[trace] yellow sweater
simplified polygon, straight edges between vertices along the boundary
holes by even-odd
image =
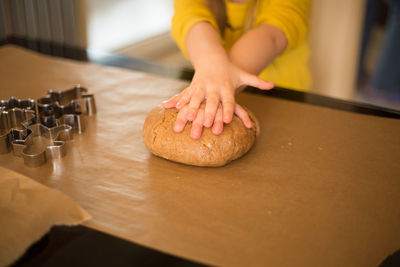
[[[286,50],[269,65],[259,76],[266,80],[274,82],[277,86],[299,90],[308,90],[311,82],[311,78],[307,62],[308,62],[309,50],[307,42],[308,22],[311,0],[258,0],[257,3],[253,27],[255,27],[263,23],[274,25],[283,31],[287,37],[288,43]],[[172,22],[171,34],[186,58],[185,39],[188,32],[195,23],[202,21],[208,22],[220,33],[216,20],[212,12],[208,8],[204,0],[175,0],[174,6],[175,12]],[[233,45],[244,33],[244,26],[247,14],[253,1],[251,0],[244,4],[233,3],[227,0],[225,0],[228,22],[231,27],[226,28],[222,41],[225,48],[228,52]]]

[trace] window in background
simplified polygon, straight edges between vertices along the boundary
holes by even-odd
[[[368,102],[377,105],[396,109],[400,109],[400,13],[400,1],[396,0],[367,0],[366,7],[359,65],[358,82],[358,96],[359,100]]]

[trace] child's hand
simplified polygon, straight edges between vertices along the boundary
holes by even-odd
[[[213,133],[218,134],[222,133],[223,123],[230,123],[235,112],[241,118],[247,128],[251,128],[251,123],[245,110],[235,103],[235,94],[239,88],[248,85],[265,90],[273,88],[274,84],[266,81],[254,75],[248,73],[236,67],[228,61],[220,61],[197,69],[190,86],[185,89],[179,94],[175,96],[163,103],[164,108],[169,108],[176,107],[180,110],[173,129],[177,132],[182,131],[187,121],[194,121],[191,134],[193,139],[198,139],[201,135],[202,128],[198,130],[201,120],[203,126],[208,127],[213,126]],[[202,108],[199,108],[202,104]]]
[[[191,130],[190,134],[191,138],[196,140],[200,138],[202,133],[204,122],[205,107],[206,105],[204,101],[200,106],[196,117],[192,124]],[[211,131],[216,135],[222,134],[223,128],[222,109],[222,105],[219,103]],[[182,132],[188,120],[186,118],[186,114],[189,108],[188,105],[185,105],[178,114],[177,119],[174,125],[174,132]],[[253,126],[247,112],[239,104],[235,104],[235,108],[234,113],[242,120],[244,124],[247,128],[251,128]]]

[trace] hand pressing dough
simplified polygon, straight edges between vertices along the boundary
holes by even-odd
[[[246,128],[240,118],[234,116],[231,123],[224,125],[223,131],[219,136],[215,135],[211,132],[211,128],[203,128],[203,132],[201,138],[197,140],[193,140],[190,136],[191,122],[189,122],[181,133],[174,133],[173,126],[179,111],[175,108],[169,109],[165,109],[160,106],[158,106],[149,113],[144,124],[142,133],[145,144],[152,153],[158,156],[174,161],[190,165],[215,167],[224,165],[242,156],[252,147],[259,132],[259,126],[258,122],[252,113],[247,110],[254,126],[250,129]]]

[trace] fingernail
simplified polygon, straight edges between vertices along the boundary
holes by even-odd
[[[220,126],[218,125],[219,126],[215,126],[215,129],[214,127],[212,132],[216,135],[218,135],[220,132]]]
[[[196,140],[200,138],[199,134],[197,133],[199,132],[195,132],[191,135],[192,139]]]

